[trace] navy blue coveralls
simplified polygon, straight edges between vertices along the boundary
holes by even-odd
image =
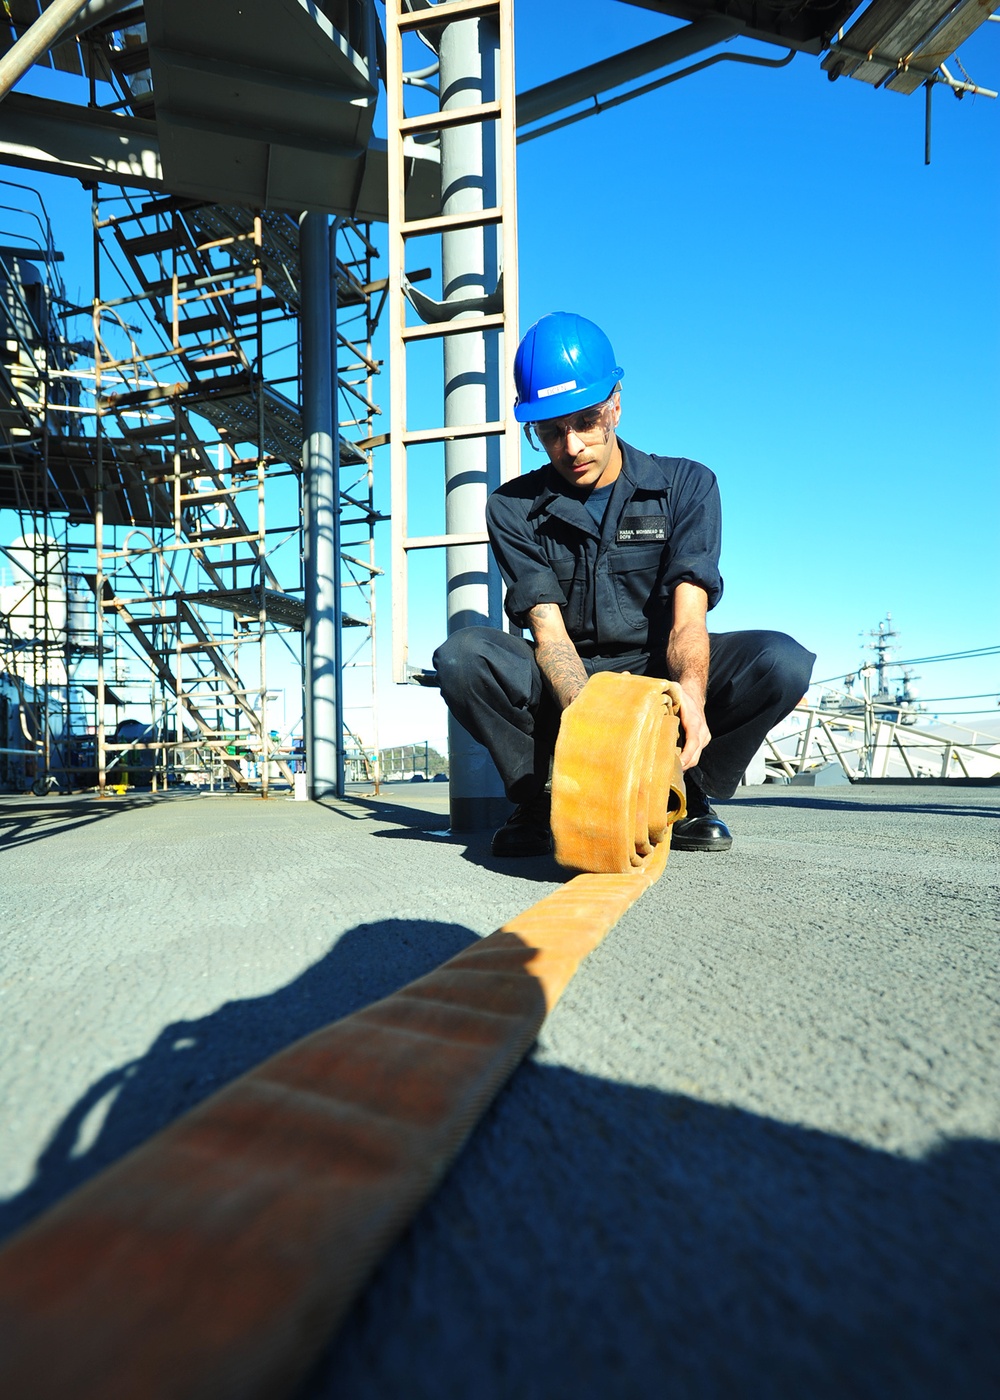
[[[515,627],[527,628],[529,611],[538,603],[557,603],[587,673],[606,670],[665,676],[674,587],[684,581],[704,588],[712,608],[723,590],[719,567],[721,511],[715,474],[691,459],[648,456],[621,440],[622,466],[599,527],[584,503],[587,493],[569,486],[549,464],[501,486],[487,501],[487,526],[493,551],[507,586],[506,611]],[[456,719],[490,752],[512,801],[528,801],[546,782],[559,722],[559,711],[542,679],[530,641],[493,628],[469,627],[456,630],[433,656],[443,695]],[[787,635],[767,630],[710,634],[710,668],[705,714],[713,738],[690,775],[710,797],[730,798],[769,729],[787,715],[806,691],[815,657]]]

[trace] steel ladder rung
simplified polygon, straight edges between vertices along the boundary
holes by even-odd
[[[402,120],[399,124],[399,131],[402,136],[417,132],[438,130],[468,124],[500,119],[501,113],[501,102],[490,102],[423,114]]]
[[[464,334],[503,328],[505,319],[502,313],[492,314],[404,328],[401,333],[401,339],[405,342],[443,337],[449,335]]]
[[[417,220],[411,220],[400,225],[399,231],[405,238],[430,233],[440,233],[468,228],[483,227],[502,222],[504,212],[499,208],[490,208],[451,215],[439,215]]]
[[[396,20],[398,30],[405,32],[430,27],[436,27],[460,19],[472,18],[498,9],[498,0],[447,0],[447,3],[441,3],[400,16]]]
[[[465,534],[445,534],[433,536],[409,537],[403,540],[403,548],[407,551],[418,549],[425,549],[471,545],[483,545],[489,542],[488,534],[484,531]]]
[[[416,430],[404,432],[401,436],[405,446],[429,444],[479,437],[496,436],[506,432],[506,423],[501,420],[472,424],[444,427],[425,430]]]

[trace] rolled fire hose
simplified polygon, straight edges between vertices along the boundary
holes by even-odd
[[[438,1185],[470,1133],[524,1055],[582,959],[662,872],[669,850],[669,825],[685,813],[675,689],[667,681],[599,673],[564,714],[554,764],[551,813],[558,861],[583,872],[493,933],[402,990],[307,1037],[229,1085],[52,1208],[0,1250],[0,1395],[15,1400],[260,1400],[292,1395],[386,1252]]]

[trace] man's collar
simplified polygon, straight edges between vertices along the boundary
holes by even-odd
[[[622,468],[619,476],[624,475],[635,489],[657,492],[663,489],[663,475],[650,458],[627,443],[619,436],[618,444],[622,452]],[[581,494],[564,481],[549,462],[542,470],[542,484],[528,512],[528,518],[532,518],[550,508],[555,502],[571,500],[582,504]]]
[[[541,470],[541,486],[528,512],[529,519],[548,509],[553,503],[569,499],[580,501],[580,494],[572,491],[555,470],[551,463],[547,463]]]
[[[532,519],[546,512],[563,520],[584,532],[599,537],[599,530],[593,518],[586,509],[584,493],[574,488],[559,475],[550,463],[541,469],[542,485],[528,511],[528,518]]]
[[[619,437],[618,441],[623,454],[622,474],[626,476],[636,488],[656,492],[663,491],[663,471],[648,455],[637,450]]]

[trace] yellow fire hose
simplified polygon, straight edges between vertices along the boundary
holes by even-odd
[[[401,991],[305,1038],[225,1088],[50,1210],[0,1251],[0,1394],[10,1400],[243,1400],[291,1395],[373,1271],[441,1180],[475,1125],[524,1055],[582,959],[664,869],[669,849],[669,824],[684,814],[675,689],[668,682],[602,673],[592,678],[563,719],[554,763],[552,814],[557,860],[582,873],[489,936]]]

